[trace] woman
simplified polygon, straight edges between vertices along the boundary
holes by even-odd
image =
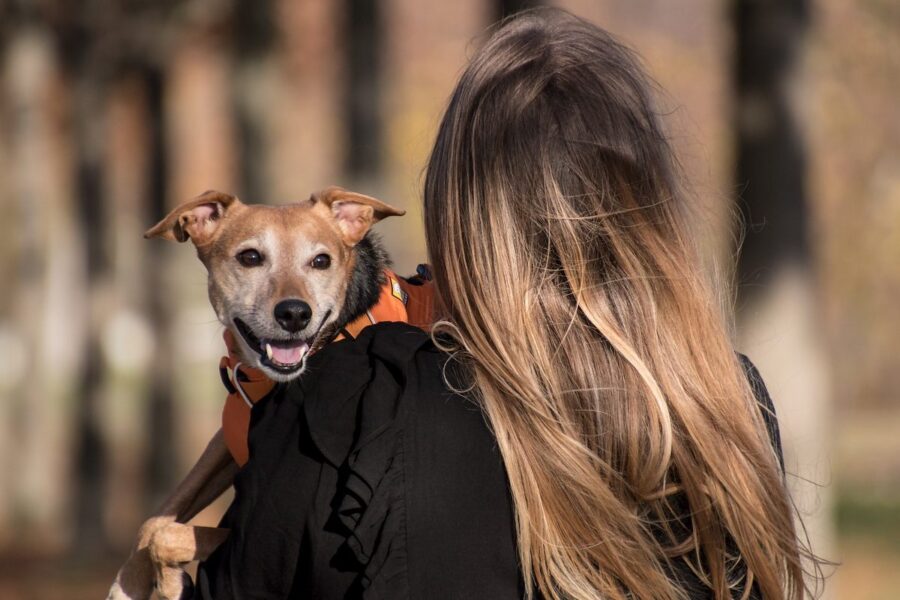
[[[430,337],[402,324],[373,325],[356,340],[329,345],[312,358],[311,373],[290,394],[256,405],[250,437],[252,459],[236,481],[237,498],[226,519],[233,529],[230,539],[200,570],[199,589],[206,597],[427,598],[783,598],[804,596],[801,554],[779,460],[778,434],[770,401],[754,368],[733,351],[712,291],[701,280],[673,157],[650,100],[648,84],[633,55],[602,31],[565,13],[547,10],[525,14],[502,27],[473,58],[452,95],[427,168],[424,209],[427,240],[443,317]]]

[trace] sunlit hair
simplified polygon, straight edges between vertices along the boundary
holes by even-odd
[[[515,507],[520,559],[524,577],[547,598],[681,598],[686,594],[668,574],[674,566],[689,565],[720,599],[749,594],[753,583],[767,600],[805,595],[801,556],[790,499],[758,405],[732,347],[721,311],[699,268],[671,150],[659,124],[645,77],[633,54],[600,29],[558,10],[530,12],[503,25],[472,58],[452,96],[429,161],[425,186],[425,217],[428,245],[445,318],[434,331],[447,334],[472,380],[471,394],[482,404],[503,455]]]

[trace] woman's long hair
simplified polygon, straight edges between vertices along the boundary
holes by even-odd
[[[472,392],[482,405],[503,454],[515,507],[521,565],[525,579],[547,598],[680,598],[686,594],[672,573],[688,568],[720,598],[748,594],[755,585],[767,600],[804,595],[800,545],[795,534],[792,505],[758,405],[734,351],[717,301],[700,274],[673,156],[654,111],[647,81],[633,54],[600,29],[558,10],[527,13],[505,24],[471,60],[451,98],[428,165],[425,187],[425,218],[429,253],[446,319],[435,328],[449,334],[473,381]]]

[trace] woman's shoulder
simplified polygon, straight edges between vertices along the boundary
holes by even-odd
[[[337,342],[321,350],[321,360],[310,367],[317,386],[329,387],[335,380],[362,379],[369,388],[383,378],[391,379],[403,387],[413,386],[420,392],[432,392],[421,399],[430,400],[434,396],[454,396],[459,399],[457,383],[462,380],[459,365],[454,363],[450,354],[438,347],[430,334],[417,327],[401,322],[381,322],[365,328],[355,339]],[[340,364],[346,364],[349,368],[341,369]],[[360,368],[364,362],[367,368]]]
[[[375,424],[381,428],[390,420],[394,427],[438,425],[423,419],[430,415],[435,419],[449,418],[452,412],[481,414],[475,404],[457,393],[457,386],[447,381],[459,381],[459,371],[452,363],[450,355],[439,348],[425,331],[402,322],[382,322],[367,327],[355,338],[330,344],[311,358],[307,371],[296,386],[294,396],[304,403],[312,422],[337,421],[339,407],[356,413],[356,417],[338,419],[346,425],[351,422],[355,429],[364,429]],[[458,422],[451,419],[439,423],[444,429],[453,428]]]
[[[303,406],[311,437],[321,452],[332,464],[339,465],[347,456],[361,451],[377,438],[402,438],[404,448],[414,461],[420,456],[428,457],[434,467],[447,462],[473,463],[478,468],[487,462],[499,464],[496,442],[479,405],[462,389],[465,379],[462,370],[449,354],[437,346],[429,334],[415,327],[399,322],[384,322],[367,327],[357,338],[336,343],[315,355],[294,396]],[[387,446],[383,439],[377,445],[382,452],[398,450],[391,441]],[[423,471],[422,477],[429,478],[431,473]]]
[[[452,355],[437,345],[429,333],[405,323],[395,322],[383,322],[368,327],[352,342],[343,346],[337,344],[335,359],[342,362],[346,357],[358,372],[338,374],[333,367],[329,379],[340,379],[345,390],[349,379],[360,378],[360,418],[367,419],[375,407],[389,403],[397,426],[438,444],[442,440],[455,440],[455,445],[483,437],[489,432],[480,408],[466,393],[464,371]],[[365,357],[366,368],[359,369],[358,358]],[[331,381],[324,381],[325,387],[331,387]]]
[[[413,334],[404,343],[416,338],[420,340],[406,356],[402,373],[402,390],[397,432],[400,440],[394,458],[403,465],[403,488],[410,586],[413,591],[423,596],[438,590],[452,591],[453,597],[521,598],[525,590],[518,569],[514,517],[504,464],[495,437],[479,404],[468,392],[464,371],[452,355],[439,348],[428,334]],[[399,325],[372,331],[375,336],[390,340],[406,337],[408,329]]]

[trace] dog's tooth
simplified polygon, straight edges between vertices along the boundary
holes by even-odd
[[[270,344],[266,343],[265,346],[266,353],[269,360],[272,360],[273,353],[272,348]]]

